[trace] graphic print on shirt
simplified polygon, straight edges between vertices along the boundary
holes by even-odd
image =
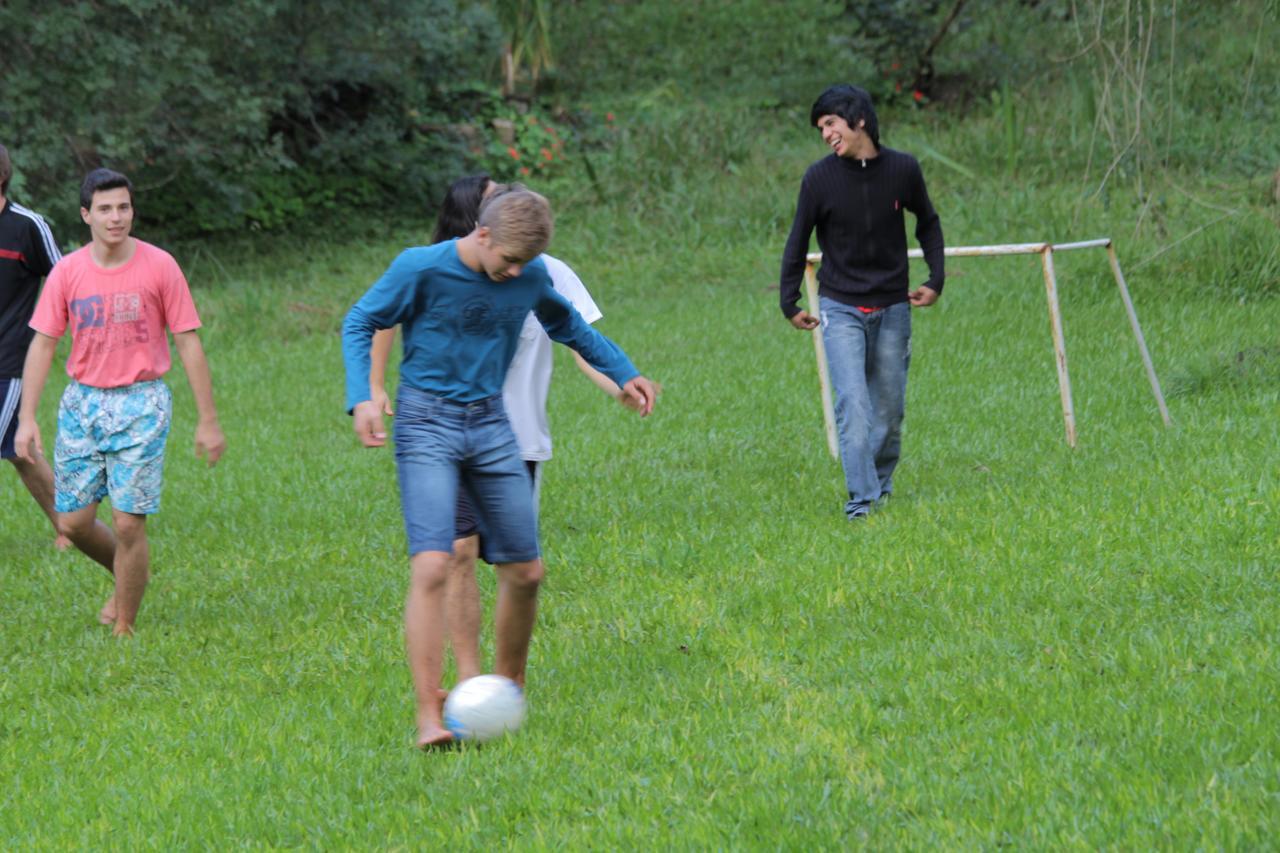
[[[462,321],[463,329],[466,334],[484,337],[492,337],[498,327],[514,327],[517,322],[522,323],[529,312],[526,307],[515,305],[497,307],[491,298],[484,296],[473,296],[462,307]]]
[[[76,326],[74,331],[77,335],[87,329],[102,327],[105,321],[104,303],[101,296],[96,295],[82,299],[71,300],[70,311],[76,316]]]
[[[108,311],[104,297],[98,295],[72,300],[69,307],[76,320],[74,334],[82,339],[87,354],[105,354],[136,345],[149,342],[149,334],[142,308],[142,297],[139,292],[111,294],[110,299],[111,305]]]
[[[494,307],[491,300],[482,296],[476,296],[467,301],[462,308],[463,330],[470,335],[486,335],[492,332],[494,327]]]

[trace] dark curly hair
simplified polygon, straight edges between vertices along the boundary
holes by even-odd
[[[876,114],[869,93],[862,89],[848,84],[837,84],[829,87],[820,95],[811,108],[810,117],[811,125],[816,127],[819,119],[825,115],[835,115],[844,119],[851,128],[856,128],[858,120],[864,121],[864,129],[876,147],[880,148],[878,125]]]

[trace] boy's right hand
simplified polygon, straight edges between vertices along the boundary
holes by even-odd
[[[43,457],[43,447],[38,425],[34,423],[20,420],[15,435],[15,450],[17,457],[29,463],[35,463],[39,457]]]
[[[789,320],[792,325],[797,329],[802,330],[812,330],[820,325],[820,319],[802,309],[798,313],[792,316]]]
[[[353,410],[353,425],[357,435],[363,446],[368,447],[379,447],[386,444],[386,434],[382,418],[382,413],[377,404],[370,400],[358,403]]]

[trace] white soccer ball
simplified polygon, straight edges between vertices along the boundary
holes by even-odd
[[[526,708],[522,689],[512,680],[501,675],[489,674],[471,678],[457,685],[449,694],[444,705],[444,724],[456,739],[461,741],[484,742],[518,730],[524,719]]]

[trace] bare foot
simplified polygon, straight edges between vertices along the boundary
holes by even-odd
[[[428,750],[452,747],[456,742],[451,732],[439,726],[428,726],[419,730],[419,734],[416,744],[417,749]]]
[[[117,617],[114,594],[107,599],[98,616],[99,622],[103,625],[110,625],[115,624]]]
[[[454,742],[453,734],[442,726],[443,708],[448,695],[448,690],[437,688],[435,697],[436,701],[435,706],[425,713],[419,715],[418,724],[418,737],[416,743],[417,749],[432,749],[451,746]]]
[[[58,551],[66,551],[72,544],[70,539],[64,535],[59,534],[55,537],[54,546]]]
[[[117,621],[114,626],[112,633],[114,637],[127,638],[131,638],[134,634],[134,630],[132,625],[126,625]]]

